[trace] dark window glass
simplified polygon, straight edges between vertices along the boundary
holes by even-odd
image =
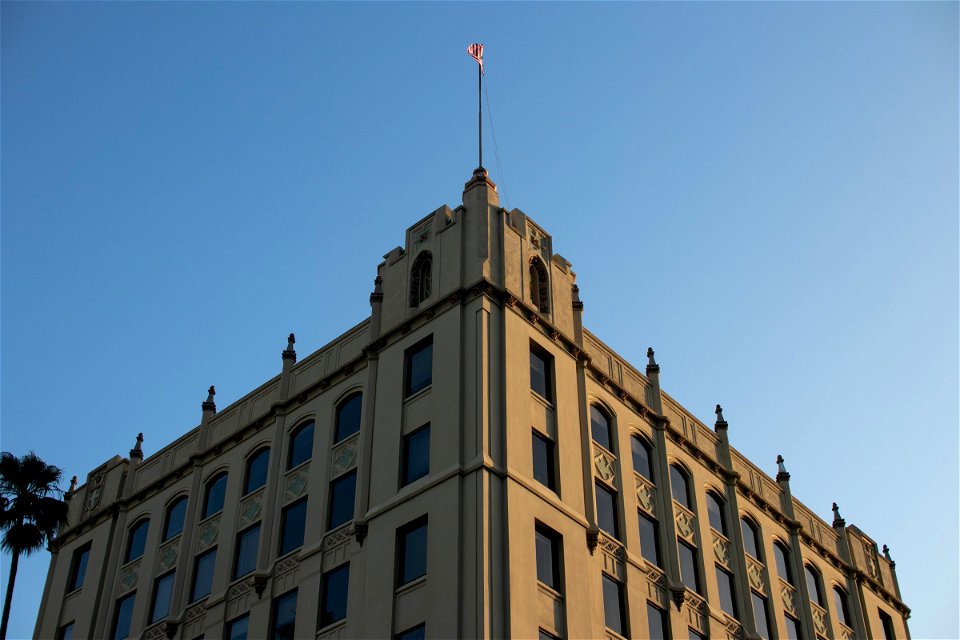
[[[607,416],[598,408],[594,405],[590,405],[591,432],[593,441],[612,452],[610,422]]]
[[[561,557],[562,553],[561,538],[556,532],[542,525],[538,525],[535,530],[536,548],[537,576],[538,580],[561,594],[563,590],[561,567]]]
[[[113,627],[114,631],[112,636],[114,640],[123,640],[129,637],[130,633],[130,629],[135,601],[136,592],[132,592],[117,601]]]
[[[428,424],[404,436],[402,444],[402,464],[401,477],[402,487],[429,474],[430,425]]]
[[[314,421],[308,421],[298,427],[291,433],[287,469],[291,469],[311,459],[314,435]]]
[[[785,621],[787,640],[800,640],[801,636],[800,625],[799,621],[785,614]]]
[[[627,636],[626,628],[623,593],[621,584],[604,574],[602,580],[603,599],[604,603],[605,625],[609,628],[622,636]]]
[[[57,639],[60,640],[72,640],[73,636],[74,628],[74,624],[75,623],[71,622],[65,625],[64,625],[58,630]]]
[[[850,619],[846,594],[840,587],[833,586],[833,590],[834,596],[838,619],[840,623],[848,626],[851,624],[847,621]]]
[[[896,638],[892,618],[887,613],[882,610],[878,610],[878,612],[884,635],[884,640],[895,640]]]
[[[398,585],[403,585],[426,574],[427,568],[427,521],[425,517],[404,526],[398,530]]]
[[[741,527],[743,538],[744,549],[747,554],[759,560],[762,558],[759,553],[757,529],[752,521],[746,518],[741,518]]]
[[[226,640],[247,640],[248,636],[249,618],[249,614],[246,614],[229,622],[226,636]]]
[[[530,389],[549,402],[552,402],[552,358],[548,353],[538,346],[531,342],[530,355]]]
[[[336,414],[335,441],[338,442],[360,431],[361,421],[362,394],[356,393],[347,398],[338,406]]]
[[[647,602],[647,612],[649,636],[650,640],[666,640],[670,637],[668,633],[667,625],[668,617],[664,611],[653,605]]]
[[[597,521],[598,527],[608,533],[615,538],[619,538],[619,531],[617,509],[617,498],[616,493],[599,483],[596,483]]]
[[[217,476],[207,484],[202,518],[206,518],[223,510],[227,482],[227,474],[225,473]]]
[[[539,482],[548,488],[555,491],[554,446],[553,441],[540,433],[535,428],[532,433],[533,469],[534,478]]]
[[[773,546],[774,550],[775,560],[779,577],[789,584],[793,585],[792,573],[790,569],[789,557],[789,553],[785,547],[779,542],[775,542]]]
[[[546,267],[538,257],[531,258],[529,270],[531,299],[541,313],[545,313],[549,312],[549,282]]]
[[[282,556],[294,550],[299,548],[303,545],[307,507],[307,499],[304,498],[282,509],[280,544],[278,555]]]
[[[141,557],[144,553],[146,540],[149,527],[149,519],[144,519],[135,524],[130,530],[125,559],[126,563]]]
[[[719,566],[716,566],[716,577],[718,585],[720,605],[722,610],[734,618],[738,618],[734,597],[734,576]]]
[[[652,482],[653,478],[650,463],[650,449],[646,442],[641,438],[634,435],[631,439],[631,446],[634,471]]]
[[[425,640],[425,624],[421,624],[396,635],[396,640]]]
[[[406,383],[405,396],[412,395],[432,384],[432,336],[407,350],[405,361],[405,377]]]
[[[273,603],[271,640],[294,640],[295,636],[296,611],[297,601],[297,590],[293,590],[275,599]]]
[[[656,566],[661,567],[661,563],[659,549],[659,535],[657,522],[642,513],[638,513],[642,557]]]
[[[696,550],[683,542],[679,542],[678,547],[682,582],[688,588],[699,593],[700,589],[696,555]]]
[[[430,251],[423,251],[416,257],[411,271],[410,294],[410,307],[416,307],[430,296],[432,276],[431,270],[432,264],[432,257]]]
[[[73,552],[71,570],[69,575],[67,591],[70,592],[82,587],[89,558],[92,545],[92,542],[88,542]]]
[[[820,581],[817,572],[808,565],[804,565],[804,570],[808,594],[811,601],[822,607],[823,605],[823,600],[820,585]]]
[[[328,519],[328,529],[333,529],[353,519],[355,504],[356,469],[331,482],[330,489],[331,495]]]
[[[707,492],[707,499],[708,516],[711,527],[725,536],[727,535],[723,510],[723,503],[715,494]]]
[[[702,635],[693,629],[688,627],[688,636],[689,640],[706,640],[705,636]]]
[[[168,616],[170,612],[170,607],[174,581],[175,573],[169,573],[156,579],[155,583],[151,608],[150,623],[154,623]]]
[[[754,592],[751,592],[756,628],[758,635],[765,640],[770,640],[769,624],[768,621],[769,617],[767,603],[766,599]]]
[[[243,494],[246,495],[262,487],[266,484],[269,462],[269,449],[265,448],[260,450],[248,459],[247,463]]]
[[[163,538],[164,541],[168,540],[181,533],[184,527],[184,525],[188,503],[188,499],[184,496],[179,498],[169,505],[166,511]]]
[[[690,505],[689,494],[687,486],[687,479],[685,473],[675,466],[671,465],[670,469],[671,489],[673,500],[680,504],[685,508],[690,509]]]
[[[260,531],[260,523],[238,534],[233,579],[236,579],[251,572],[256,568]]]
[[[320,626],[323,627],[346,618],[349,576],[349,564],[344,564],[324,574],[322,580],[322,596],[320,618]]]
[[[213,548],[199,555],[195,558],[194,567],[193,582],[191,590],[191,602],[195,601],[208,595],[211,591],[216,559],[216,553],[217,549]]]

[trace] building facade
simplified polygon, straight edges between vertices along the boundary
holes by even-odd
[[[495,185],[480,168],[466,185],[461,207],[441,207],[407,229],[405,245],[389,252],[378,268],[368,318],[299,362],[292,334],[283,353],[281,373],[219,412],[211,386],[198,426],[145,459],[138,439],[128,458],[113,457],[68,491],[71,526],[56,539],[35,633],[37,638],[231,638],[752,638],[908,638],[907,617],[892,560],[863,531],[845,524],[836,506],[829,524],[791,496],[789,476],[781,458],[773,478],[732,448],[720,406],[711,429],[662,391],[653,350],[641,372],[582,327],[582,308],[571,264],[553,250],[553,238],[522,211],[501,209]]]

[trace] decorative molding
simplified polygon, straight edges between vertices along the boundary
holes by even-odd
[[[332,461],[330,478],[332,479],[356,467],[359,433],[354,435],[337,445],[332,454]]]
[[[198,551],[204,551],[217,543],[220,526],[220,516],[216,516],[201,524],[198,537]]]
[[[284,480],[284,495],[283,500],[284,504],[292,501],[300,497],[304,492],[308,483],[310,463],[308,463],[289,473]]]
[[[238,528],[240,531],[261,518],[262,512],[262,505],[264,492],[261,490],[248,496],[241,501],[239,512]]]
[[[712,545],[716,562],[720,564],[726,568],[730,569],[730,541],[716,531],[712,529]]]
[[[827,612],[822,608],[811,601],[810,603],[815,632],[819,635],[826,636],[827,632]]]
[[[157,575],[161,574],[165,572],[176,563],[178,556],[178,551],[180,540],[179,536],[174,540],[172,540],[160,547],[158,554]]]
[[[324,537],[322,546],[324,551],[328,551],[333,548],[345,543],[349,540],[350,534],[347,527],[341,527],[328,534]]]
[[[136,587],[139,579],[139,572],[141,561],[138,560],[123,567],[119,577],[118,593],[122,594],[130,591]]]
[[[612,485],[615,485],[616,475],[616,460],[613,456],[595,445],[594,450],[594,466],[597,477]]]
[[[640,507],[654,516],[656,512],[655,506],[656,490],[654,485],[648,480],[639,475],[635,475],[636,491],[638,502]]]
[[[790,585],[780,580],[780,597],[786,612],[796,617],[797,615],[797,603],[796,590]]]
[[[754,590],[765,592],[766,576],[766,571],[764,565],[749,555],[746,555],[746,571],[749,584]]]
[[[675,513],[675,521],[676,529],[679,535],[689,541],[695,543],[694,536],[696,525],[696,517],[690,512],[674,501]]]

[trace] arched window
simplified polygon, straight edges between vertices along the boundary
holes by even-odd
[[[810,601],[822,607],[824,606],[823,602],[822,591],[820,585],[821,583],[819,574],[816,569],[809,565],[804,565],[804,570],[807,588]]]
[[[793,586],[794,584],[791,567],[789,560],[790,555],[789,551],[783,543],[779,541],[775,541],[773,546],[778,575],[784,581]]]
[[[208,482],[206,487],[203,514],[202,518],[206,518],[219,512],[223,509],[225,497],[227,480],[227,475],[225,472],[217,475]]]
[[[631,446],[634,471],[653,483],[653,477],[651,465],[651,448],[644,439],[635,435],[631,439]]]
[[[721,498],[711,491],[707,493],[707,505],[709,522],[711,527],[723,535],[727,536],[726,524],[724,512],[724,504]]]
[[[410,307],[416,307],[430,296],[432,280],[432,257],[431,252],[425,250],[420,253],[415,260],[411,271],[410,298]]]
[[[762,560],[760,553],[760,548],[758,542],[759,536],[756,524],[750,519],[746,517],[741,517],[741,527],[743,539],[744,549],[747,554],[758,560]]]
[[[188,501],[187,496],[181,496],[169,505],[166,511],[163,539],[165,541],[181,533],[184,527],[185,518]]]
[[[671,490],[673,499],[687,509],[691,509],[691,502],[689,493],[687,476],[685,472],[676,465],[671,465],[670,470]]]
[[[335,441],[338,442],[360,431],[361,419],[362,394],[358,392],[349,396],[342,402],[338,406],[336,412],[335,425]]]
[[[542,260],[535,256],[530,259],[529,273],[530,279],[530,290],[531,300],[541,313],[545,313],[549,312],[549,282],[546,268]]]
[[[840,623],[850,627],[850,619],[847,596],[845,591],[838,586],[834,586],[833,589],[835,603],[837,611],[837,616]]]
[[[262,448],[255,453],[247,460],[243,495],[246,495],[262,487],[266,484],[269,462],[269,448]]]
[[[604,411],[595,405],[590,406],[591,429],[592,437],[595,442],[610,451],[612,451],[610,420]]]
[[[302,424],[293,431],[289,438],[290,445],[289,450],[287,468],[289,470],[311,459],[314,433],[314,421],[309,421]]]
[[[147,535],[149,527],[149,519],[144,518],[131,527],[129,534],[124,562],[127,563],[139,558],[144,554]]]

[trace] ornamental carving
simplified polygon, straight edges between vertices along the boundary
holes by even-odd
[[[293,472],[286,477],[284,484],[284,503],[294,500],[301,496],[307,486],[308,478],[309,464]]]
[[[595,456],[594,460],[596,473],[598,477],[607,482],[613,484],[616,473],[616,462],[614,458],[602,450],[594,449]]]
[[[297,568],[300,564],[296,554],[294,554],[279,561],[274,568],[274,576],[280,576],[288,572]]]
[[[228,591],[227,596],[228,600],[232,600],[242,596],[251,590],[251,585],[249,580],[244,580],[231,586]]]
[[[655,513],[655,487],[645,479],[636,475],[636,492],[639,505],[651,514]]]
[[[331,472],[331,478],[337,477],[356,466],[358,435],[354,437],[338,446],[333,453],[333,460]]]
[[[158,640],[165,637],[165,622],[160,622],[147,629],[142,636],[143,640]]]
[[[695,516],[684,510],[677,509],[675,515],[675,523],[677,531],[681,536],[689,541],[693,541],[695,526]]]
[[[747,577],[751,587],[759,591],[763,591],[765,584],[765,567],[755,559],[749,556],[746,557],[747,563]]]
[[[219,524],[220,518],[216,517],[203,523],[200,528],[198,539],[198,551],[202,551],[212,546],[217,542],[219,531]]]
[[[189,608],[185,611],[185,620],[190,621],[195,619],[200,618],[204,615],[206,609],[205,605],[202,603]]]
[[[246,498],[242,501],[240,506],[239,529],[243,529],[261,518],[262,510],[263,491],[261,491]]]
[[[105,475],[102,472],[91,477],[87,484],[85,508],[88,512],[95,510],[99,507]]]
[[[845,626],[841,625],[841,629],[840,638],[842,640],[854,640],[854,635],[852,630]]]
[[[139,574],[140,562],[136,562],[124,567],[121,572],[119,580],[119,591],[121,594],[131,590],[137,585]]]
[[[323,541],[323,547],[324,551],[331,549],[345,542],[349,539],[349,533],[346,527],[341,527],[341,528],[327,535]]]
[[[162,547],[159,552],[158,557],[159,558],[158,562],[157,575],[165,572],[176,563],[178,554],[179,538]]]
[[[876,549],[874,545],[868,542],[864,541],[863,545],[867,568],[868,575],[879,582],[881,580],[878,563]]]
[[[781,600],[784,606],[784,610],[792,615],[796,616],[797,612],[796,593],[793,587],[782,582],[781,583],[780,588]]]
[[[716,561],[725,567],[729,568],[730,554],[730,544],[728,540],[715,531],[712,531],[712,544]]]
[[[811,602],[811,611],[815,630],[818,635],[827,635],[826,616],[826,611]]]

